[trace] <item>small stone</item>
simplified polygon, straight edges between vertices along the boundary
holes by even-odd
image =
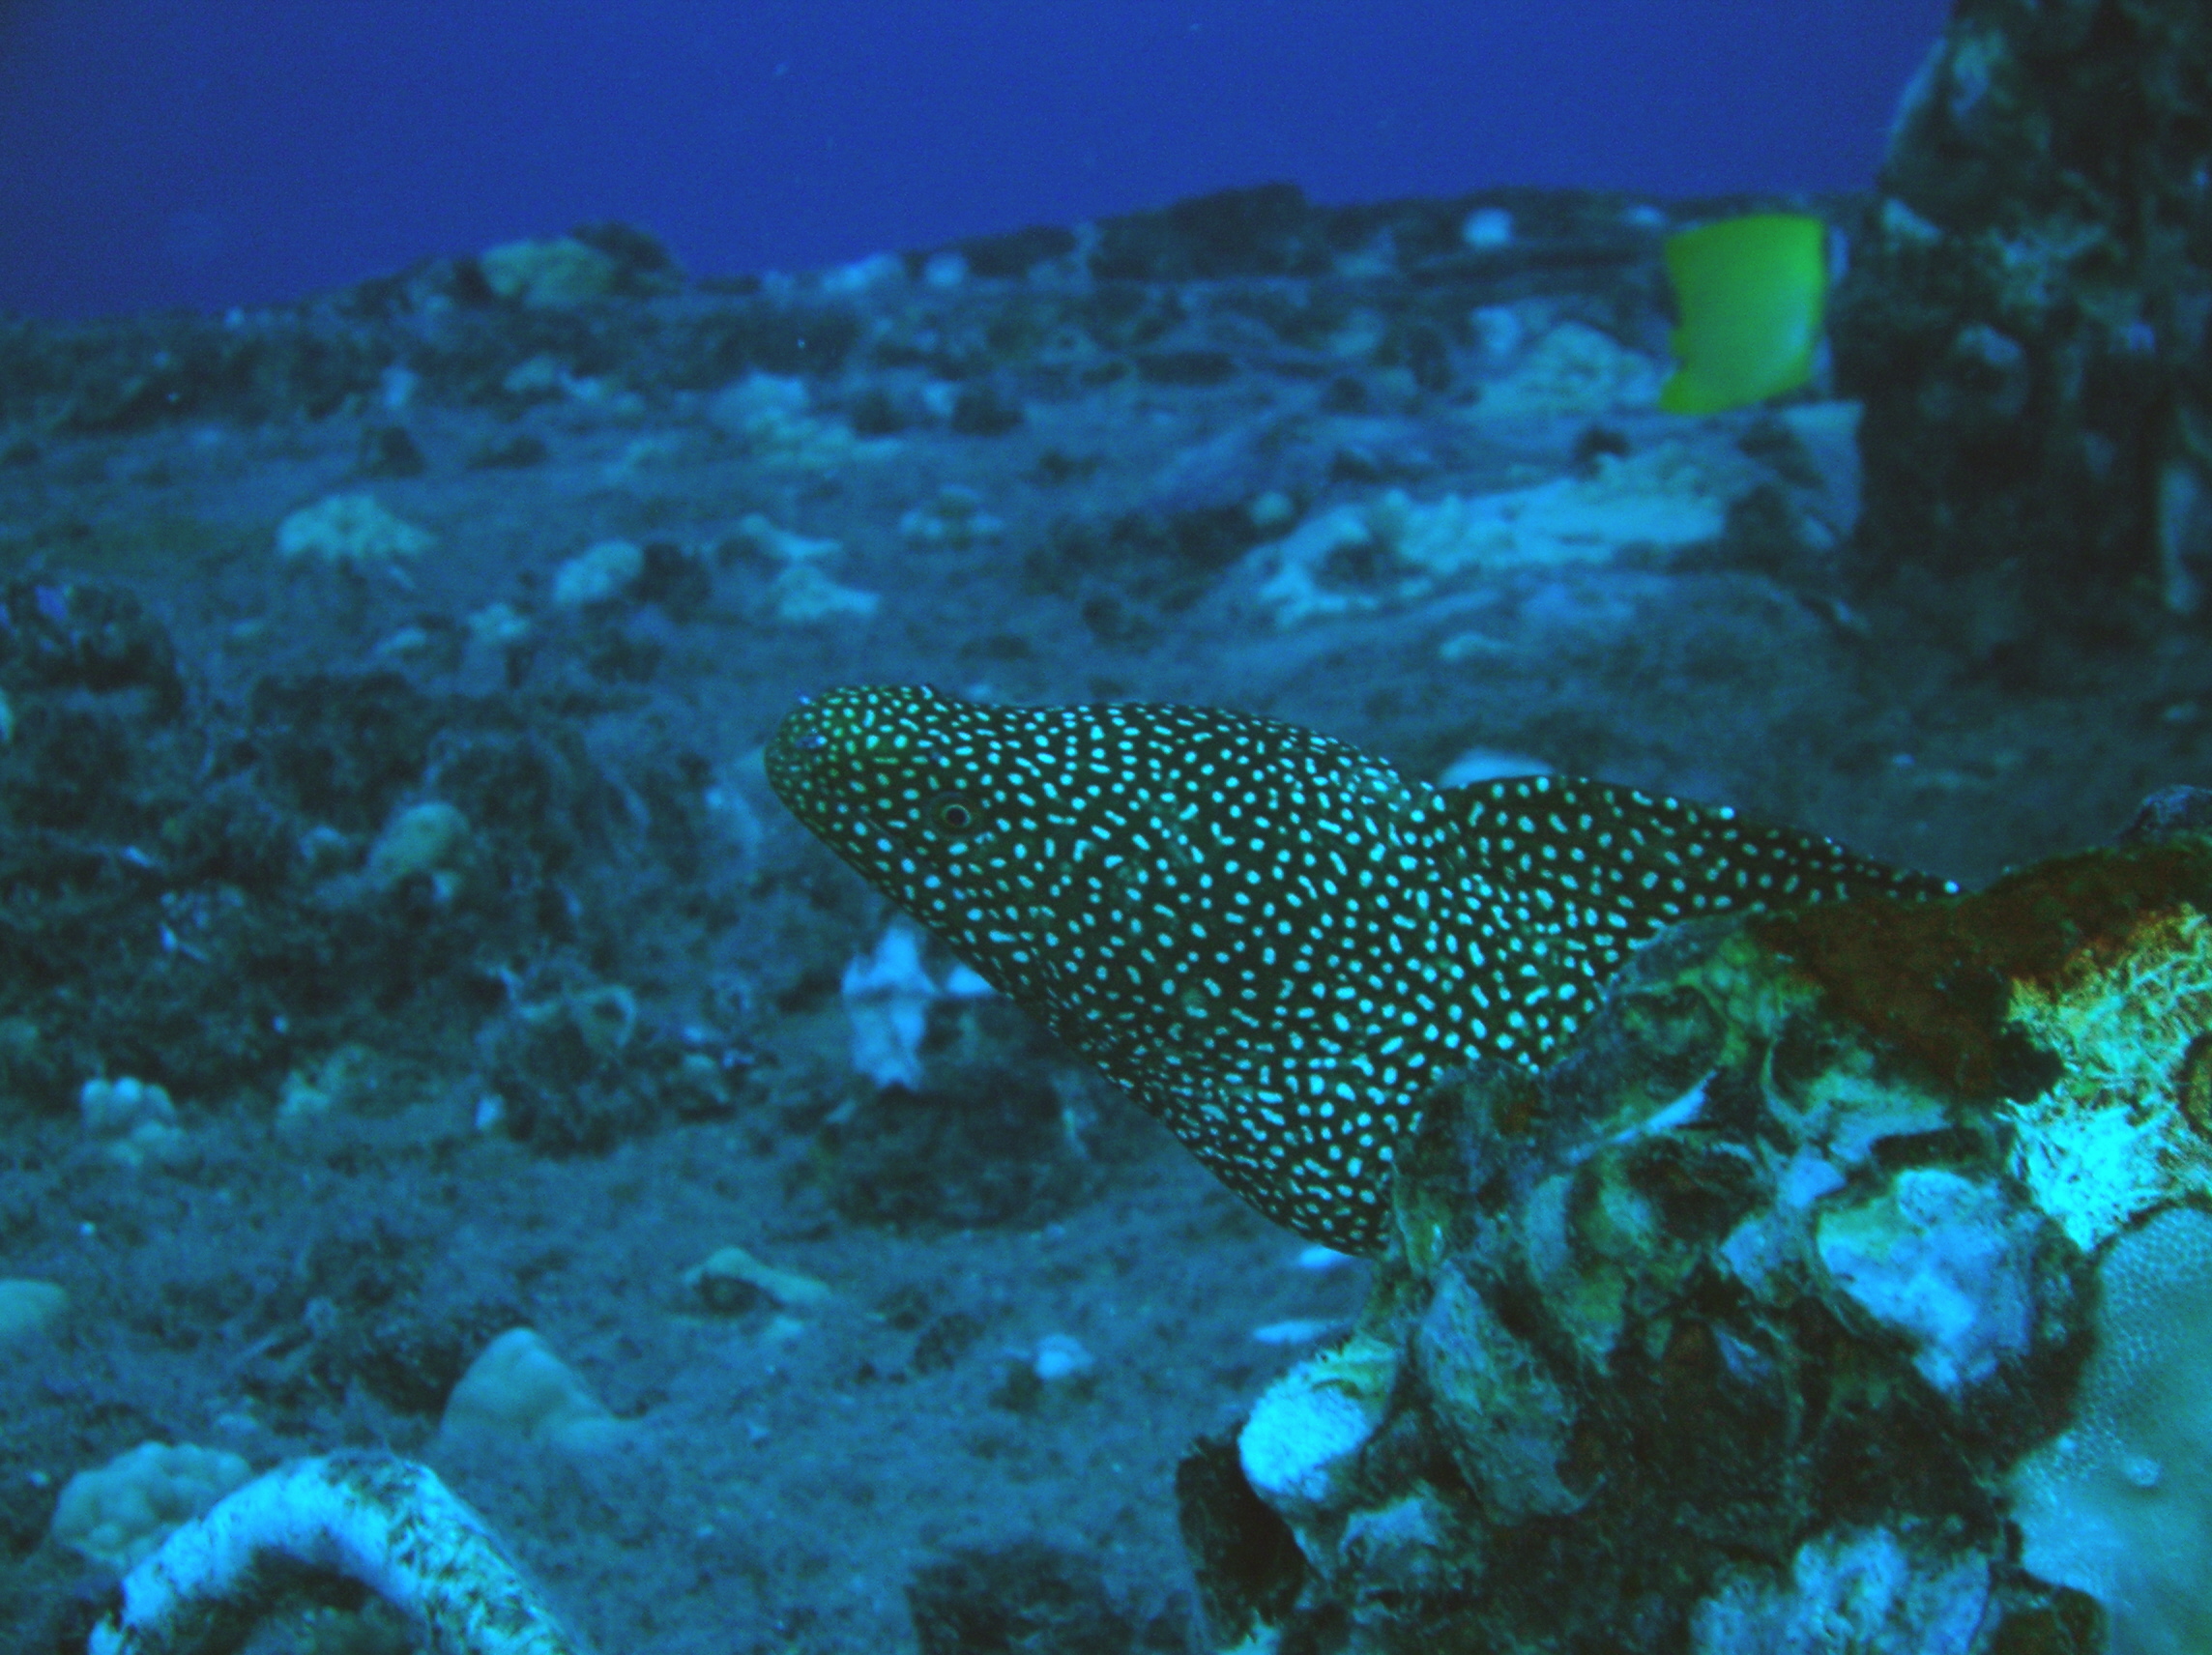
[[[163,1087],[127,1076],[112,1080],[98,1078],[85,1082],[79,1092],[80,1115],[88,1135],[100,1141],[110,1159],[129,1167],[172,1164],[186,1151],[186,1141],[171,1098]]]
[[[441,1434],[455,1437],[504,1438],[509,1441],[550,1445],[568,1451],[595,1452],[617,1444],[628,1435],[633,1425],[611,1414],[534,1330],[516,1327],[495,1339],[466,1371],[449,1398],[441,1423]]]
[[[1257,1343],[1274,1346],[1291,1346],[1311,1344],[1342,1326],[1340,1322],[1312,1319],[1292,1319],[1260,1325],[1253,1330],[1251,1337]]]
[[[291,1071],[281,1086],[276,1119],[279,1130],[296,1127],[329,1115],[356,1108],[376,1090],[376,1056],[365,1046],[350,1043],[333,1052],[318,1063]]]
[[[981,497],[974,490],[957,484],[942,487],[934,500],[913,508],[902,516],[899,527],[902,538],[913,544],[963,549],[1003,537],[1005,525],[1002,519],[982,510]]]
[[[609,254],[568,236],[539,240],[520,240],[492,247],[478,259],[487,286],[500,298],[533,309],[569,308],[609,294],[621,276],[621,265]]]
[[[592,608],[617,600],[627,594],[645,570],[645,554],[639,544],[624,539],[606,539],[594,544],[557,569],[552,588],[552,602],[556,608],[569,610]]]
[[[279,560],[287,564],[313,563],[328,568],[364,573],[417,558],[435,542],[432,535],[393,515],[366,492],[334,495],[288,514],[278,526],[275,544]]]
[[[1038,1342],[1033,1363],[1036,1377],[1047,1385],[1087,1375],[1095,1367],[1095,1357],[1072,1335],[1055,1333],[1046,1336]]]
[[[379,889],[391,890],[416,875],[428,875],[440,899],[450,898],[459,887],[458,866],[470,844],[471,830],[466,817],[451,804],[433,800],[407,807],[394,815],[368,854],[366,872],[369,882]]]
[[[534,631],[530,622],[505,602],[495,602],[467,616],[464,624],[472,647],[487,650],[508,650],[526,642]]]
[[[830,1288],[815,1278],[767,1264],[740,1246],[725,1246],[684,1276],[684,1288],[707,1309],[715,1314],[734,1315],[771,1305],[786,1310],[799,1310],[826,1304],[833,1295]]]

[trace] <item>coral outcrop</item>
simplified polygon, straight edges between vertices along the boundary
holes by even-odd
[[[1877,901],[1677,929],[1639,954],[1574,1052],[1540,1077],[1479,1068],[1434,1093],[1398,1184],[1394,1236],[1359,1327],[1268,1389],[1235,1437],[1201,1442],[1184,1465],[1179,1493],[1216,1648],[2054,1651],[2197,1647],[2212,1489],[2212,1429],[2198,1401],[2212,1378],[2212,1115],[2205,1106],[2212,840],[2186,830],[2045,862],[1970,896],[1915,904]]]
[[[1968,579],[2018,606],[2015,632],[2058,628],[2112,633],[2132,609],[2201,610],[2212,566],[2212,15],[2197,0],[1959,0],[1943,38],[1905,95],[1881,177],[1881,199],[1853,247],[1851,272],[1837,293],[1830,331],[1841,388],[1864,400],[1865,511],[1859,542],[1872,574],[1910,568]]]

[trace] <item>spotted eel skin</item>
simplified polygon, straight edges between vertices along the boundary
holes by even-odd
[[[1858,857],[1827,840],[1603,782],[1533,775],[1439,791],[1337,740],[1271,720],[1192,706],[1109,705],[1030,709],[973,704],[921,686],[842,688],[801,705],[778,727],[766,755],[772,789],[813,833],[997,988],[1133,1095],[1241,1198],[1300,1235],[1356,1255],[1382,1250],[1393,1160],[1433,1077],[1483,1055],[1540,1068],[1590,1015],[1630,949],[1683,916],[1873,894],[1931,896],[1956,887]]]

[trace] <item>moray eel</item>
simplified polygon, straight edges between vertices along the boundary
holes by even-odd
[[[1263,718],[1189,706],[1107,705],[1031,709],[976,705],[919,686],[843,688],[803,704],[778,727],[766,755],[773,791],[813,833],[999,990],[1131,1093],[1237,1194],[1300,1235],[1356,1255],[1382,1249],[1394,1156],[1435,1077],[1483,1056],[1538,1068],[1562,1051],[1630,950],[1674,919],[1735,909],[1956,888],[1859,857],[1825,840],[1604,782],[1533,775],[1439,791],[1335,739]]]

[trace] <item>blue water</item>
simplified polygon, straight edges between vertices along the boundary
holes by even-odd
[[[626,5],[244,0],[16,0],[0,16],[0,309],[53,316],[278,302],[441,252],[616,218],[652,226],[696,271],[811,268],[877,251],[1139,209],[1211,189],[1287,179],[1334,203],[1446,193],[1501,184],[1618,188],[1668,196],[1867,186],[1898,91],[1942,22],[1941,0],[1499,0],[1461,6],[1435,0],[1119,0],[1098,7],[840,0],[716,5],[652,0]]]

